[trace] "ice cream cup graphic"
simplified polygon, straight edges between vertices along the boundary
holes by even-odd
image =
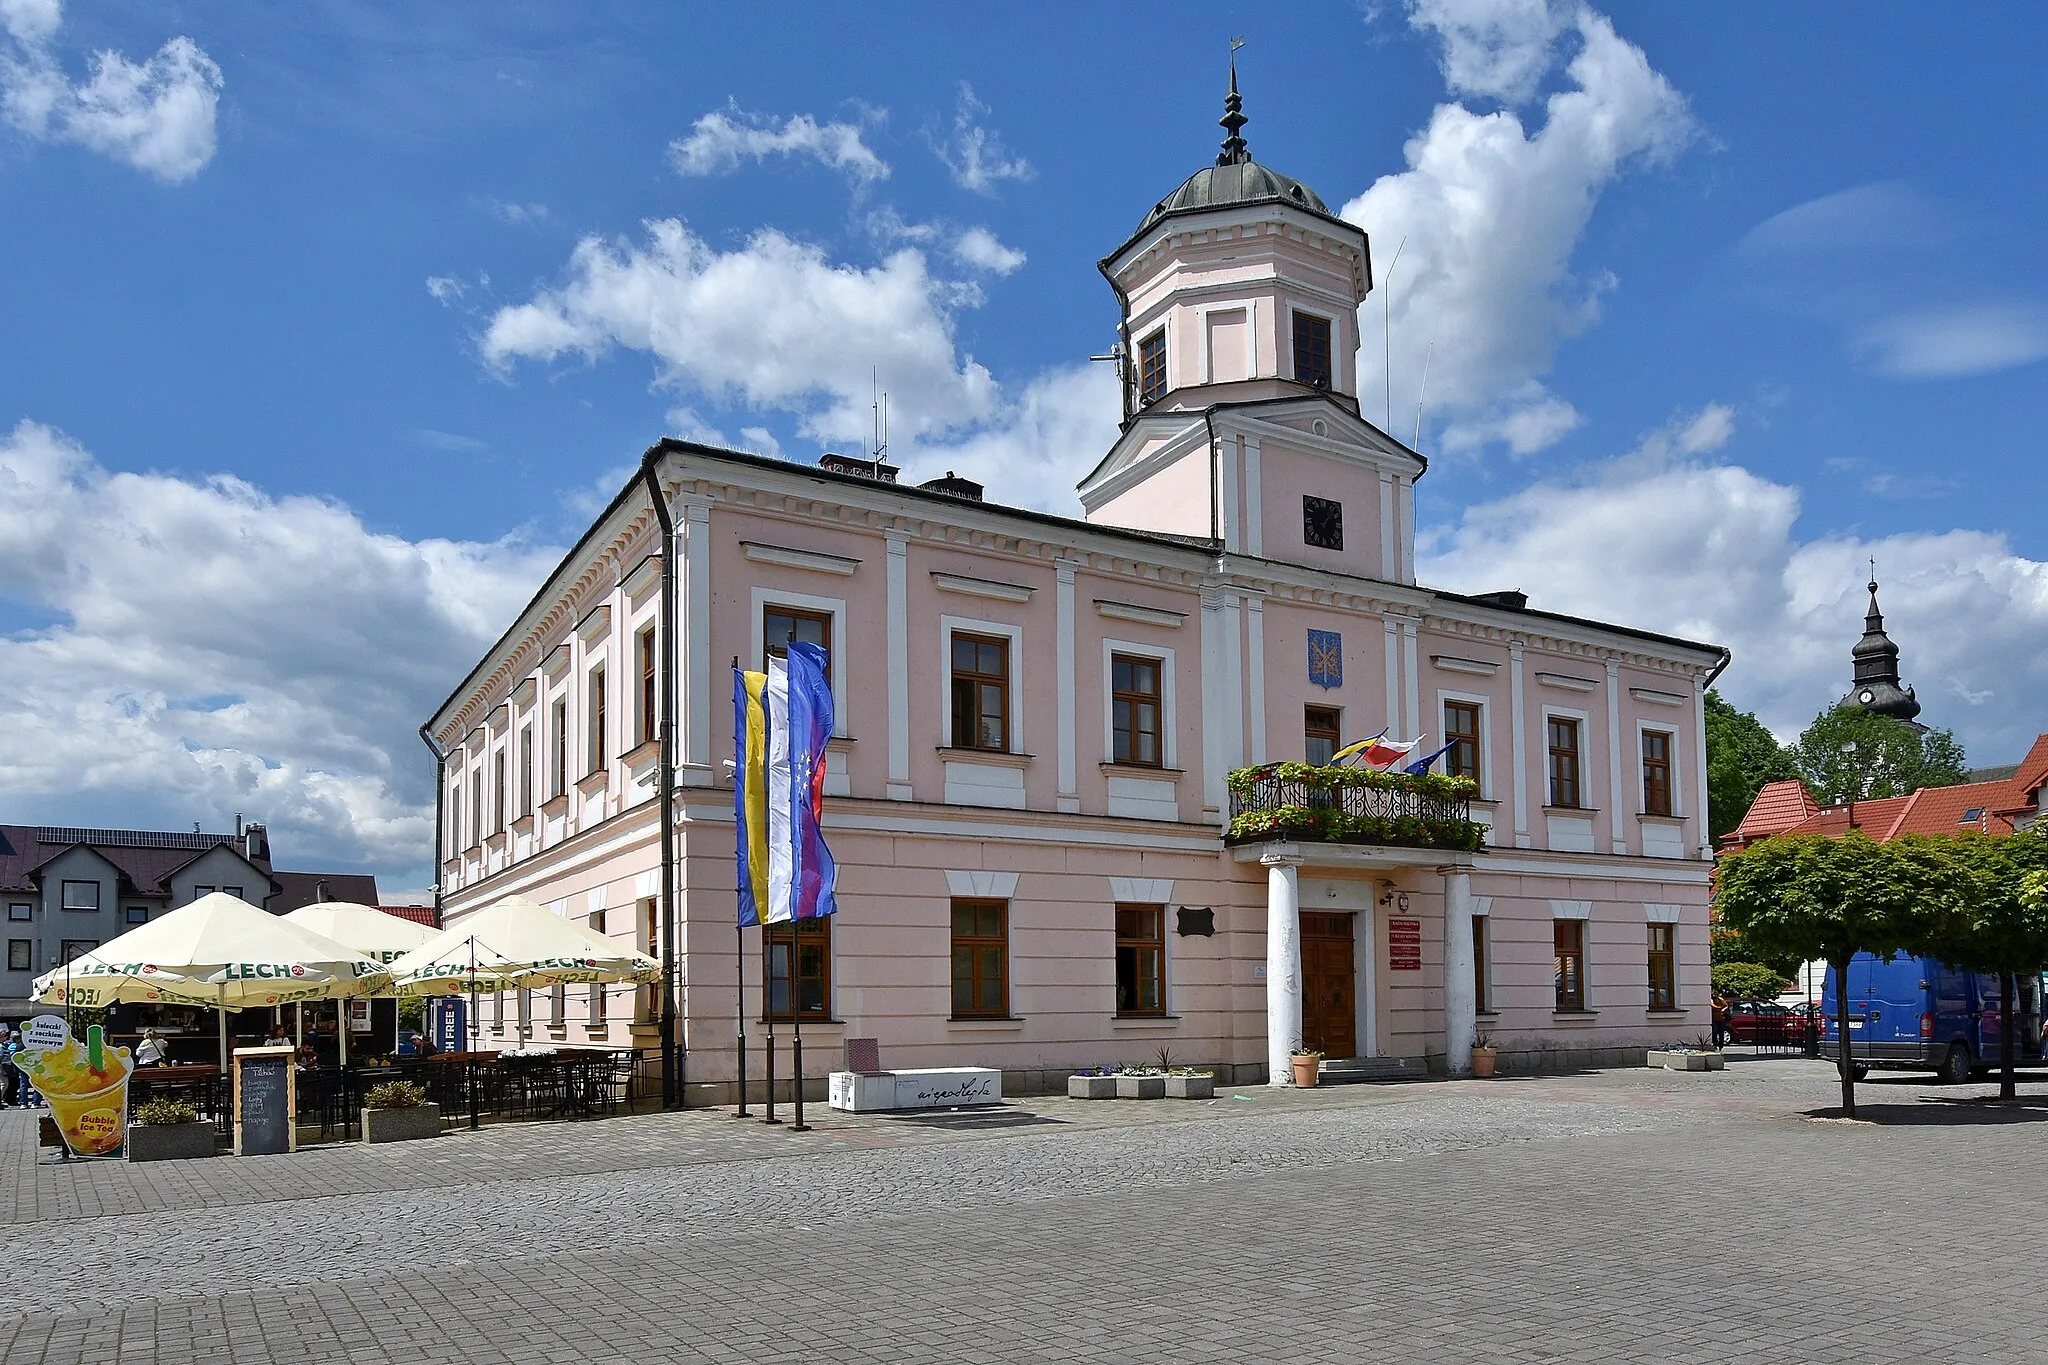
[[[130,1052],[124,1048],[102,1048],[99,1067],[92,1067],[87,1049],[68,1039],[62,1048],[18,1055],[17,1064],[25,1057],[31,1083],[43,1097],[68,1149],[77,1156],[106,1156],[120,1149],[124,1139],[125,1090],[132,1067]]]

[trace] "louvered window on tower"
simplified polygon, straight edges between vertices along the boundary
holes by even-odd
[[[1293,316],[1293,340],[1294,374],[1297,381],[1326,390],[1332,386],[1331,355],[1331,324],[1328,319],[1297,311]]]

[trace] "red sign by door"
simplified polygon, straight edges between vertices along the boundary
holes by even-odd
[[[1393,971],[1421,971],[1421,921],[1412,919],[1395,919],[1389,921],[1389,969]]]

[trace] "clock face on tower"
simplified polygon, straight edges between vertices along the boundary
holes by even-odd
[[[1343,548],[1341,502],[1309,495],[1303,497],[1304,541],[1309,546],[1339,550]]]
[[[1868,705],[1874,702],[1875,698],[1874,692],[1868,689],[1864,689],[1859,694],[1859,699],[1863,704]]]

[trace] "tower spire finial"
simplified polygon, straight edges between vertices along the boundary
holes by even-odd
[[[1244,37],[1232,37],[1230,45],[1229,73],[1230,79],[1224,114],[1218,123],[1228,132],[1217,161],[1218,166],[1241,164],[1250,161],[1248,146],[1240,131],[1249,120],[1242,114],[1242,102],[1237,87],[1235,67],[1235,52],[1244,45]]]

